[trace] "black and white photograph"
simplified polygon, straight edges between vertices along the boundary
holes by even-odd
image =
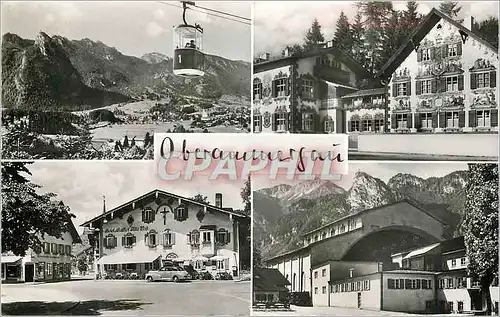
[[[152,141],[154,132],[250,133],[251,109],[251,2],[129,1],[2,1],[2,135],[4,159],[152,159]]]
[[[355,160],[485,161],[498,160],[498,51],[498,1],[365,1],[361,2],[341,1],[295,2],[284,5],[278,1],[260,1],[254,3],[253,126],[254,133],[347,133],[349,137],[349,157]]]
[[[146,161],[39,161],[29,162],[2,162],[2,286],[1,291],[2,315],[112,315],[117,316],[216,315],[237,316],[250,314],[251,289],[250,284],[251,255],[250,234],[251,194],[250,181],[212,181],[206,180],[165,182],[154,174],[154,165]]]
[[[285,182],[264,180],[254,176],[252,180],[253,198],[253,284],[252,315],[261,316],[384,316],[404,316],[461,314],[470,315],[498,315],[498,165],[485,163],[351,162],[349,174],[334,182],[322,180]]]

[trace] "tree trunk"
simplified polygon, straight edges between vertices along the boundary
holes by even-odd
[[[491,278],[487,277],[483,277],[481,280],[481,291],[483,295],[483,297],[486,301],[486,315],[491,315],[492,311],[492,303],[491,296],[490,292]]]

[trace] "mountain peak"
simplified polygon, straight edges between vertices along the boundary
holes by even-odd
[[[145,54],[142,56],[140,58],[151,64],[155,64],[160,63],[164,61],[169,61],[170,59],[171,58],[166,55],[158,52],[152,52]]]

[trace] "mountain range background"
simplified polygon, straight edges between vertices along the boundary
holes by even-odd
[[[251,74],[250,63],[243,61],[234,61],[212,55],[205,55],[205,76],[199,79],[186,79],[172,74],[172,58],[156,51],[139,57],[124,55],[115,48],[98,41],[93,41],[89,39],[71,40],[58,35],[50,36],[41,31],[34,40],[22,38],[12,33],[5,33],[2,38],[2,104],[7,108],[17,108],[33,110],[62,110],[77,111],[103,107],[108,105],[145,99],[159,99],[173,95],[215,99],[224,95],[250,98],[250,80]]]
[[[420,206],[442,220],[447,224],[447,234],[452,237],[460,234],[460,227],[465,199],[465,187],[468,171],[456,171],[442,177],[432,177],[425,179],[408,173],[398,173],[385,182],[364,172],[360,171],[355,174],[351,187],[347,190],[337,185],[333,182],[319,179],[294,185],[283,184],[254,191],[253,200],[253,219],[254,223],[253,232],[254,247],[258,249],[263,259],[285,252],[293,250],[301,246],[301,235],[349,214],[406,199]]]

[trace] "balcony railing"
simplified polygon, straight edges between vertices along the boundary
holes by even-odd
[[[340,104],[338,99],[334,98],[328,98],[330,99],[326,99],[320,100],[320,109],[333,109],[339,107]]]
[[[315,65],[313,71],[315,76],[327,81],[348,85],[350,84],[350,74],[346,71],[337,68],[324,65]]]

